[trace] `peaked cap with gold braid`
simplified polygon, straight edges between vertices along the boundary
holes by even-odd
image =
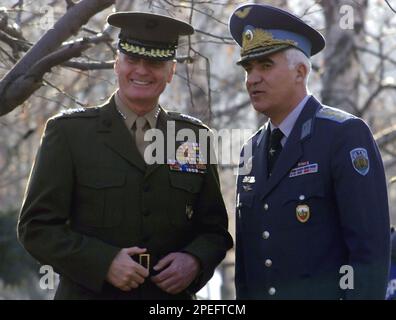
[[[229,27],[231,35],[241,48],[241,58],[237,64],[262,57],[292,47],[299,49],[309,58],[323,49],[325,45],[325,41],[322,35],[303,21],[297,17],[288,12],[272,6],[257,4],[246,4],[237,8],[231,16],[229,23]]]
[[[141,12],[117,12],[108,16],[107,21],[110,25],[120,28],[118,48],[122,53],[132,56],[156,60],[171,60],[175,58],[179,36],[190,35],[194,33],[194,28],[189,24],[180,20],[172,18],[163,15]]]

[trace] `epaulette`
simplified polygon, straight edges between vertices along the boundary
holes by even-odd
[[[85,117],[92,117],[97,115],[100,108],[101,107],[89,107],[87,108],[80,107],[76,108],[64,109],[57,114],[52,118],[66,118]]]
[[[197,118],[184,114],[176,112],[171,112],[167,111],[168,115],[174,119],[177,120],[185,121],[193,124],[198,125],[205,128],[209,129],[202,121]]]
[[[334,108],[328,106],[324,106],[316,113],[316,117],[318,118],[331,120],[340,123],[342,123],[350,119],[356,118],[356,116],[342,110]]]

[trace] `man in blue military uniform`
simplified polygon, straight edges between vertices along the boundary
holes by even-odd
[[[254,108],[269,117],[269,121],[254,134],[244,146],[241,156],[240,172],[237,181],[236,252],[236,290],[238,299],[384,299],[389,266],[389,217],[386,184],[383,165],[379,151],[368,126],[360,119],[343,111],[323,105],[308,92],[306,85],[311,66],[309,58],[324,48],[325,41],[321,34],[293,15],[285,11],[271,6],[256,4],[246,4],[236,9],[230,18],[229,27],[232,36],[241,48],[241,59],[237,62],[246,70],[246,86]]]
[[[209,128],[197,119],[163,109],[158,103],[160,95],[171,81],[175,71],[175,57],[179,36],[192,34],[194,30],[190,24],[166,16],[136,12],[122,12],[109,15],[108,23],[121,29],[115,66],[119,89],[104,106],[66,112],[51,118],[48,122],[30,178],[18,225],[18,236],[25,248],[41,263],[51,265],[61,276],[55,299],[191,299],[196,291],[206,284],[232,244],[232,239],[227,230],[227,214],[221,194],[216,165],[195,161],[201,153],[208,153],[198,142],[177,141],[167,128],[173,128],[175,133],[185,129],[199,137],[199,132]],[[163,143],[157,151],[155,164],[151,161],[144,135],[150,128],[162,134]],[[170,150],[170,159],[159,151]]]

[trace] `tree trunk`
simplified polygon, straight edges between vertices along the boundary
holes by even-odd
[[[339,108],[360,116],[359,111],[359,86],[360,80],[359,63],[359,58],[355,44],[363,45],[365,41],[364,36],[364,23],[368,4],[366,0],[362,1],[340,0],[322,0],[320,3],[324,10],[325,24],[326,48],[324,52],[324,71],[322,77],[322,103]]]
[[[64,16],[57,21],[53,27],[46,32],[43,36],[9,72],[0,81],[0,116],[10,112],[27,99],[41,86],[43,77],[45,73],[50,71],[53,65],[48,64],[47,58],[51,59],[57,54],[56,50],[60,47],[62,43],[74,34],[77,34],[81,26],[85,24],[95,14],[114,4],[114,0],[82,0],[68,9]],[[70,46],[62,49],[72,49],[71,54],[65,55],[65,62],[72,57],[81,54],[82,51],[89,47],[85,44],[79,48]],[[64,61],[58,59],[55,63],[59,64]]]

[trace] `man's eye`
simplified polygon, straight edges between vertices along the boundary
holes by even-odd
[[[130,64],[136,64],[137,63],[137,59],[130,58],[126,60],[128,61],[127,62]]]
[[[151,60],[150,63],[151,66],[154,67],[160,67],[164,65],[164,61],[155,60]]]
[[[263,64],[262,62],[262,67],[266,69],[270,68],[272,65],[272,63],[268,62],[264,62]]]
[[[242,65],[242,69],[243,68],[245,72],[249,73],[251,70],[252,69],[251,66],[247,65]]]

